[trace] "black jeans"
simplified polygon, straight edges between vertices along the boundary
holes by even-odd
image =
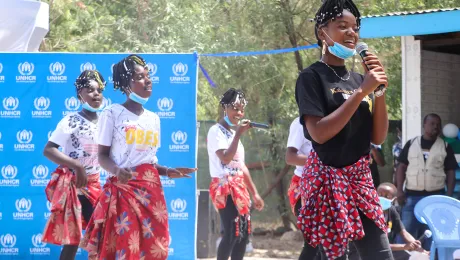
[[[393,260],[392,252],[389,245],[387,234],[377,227],[375,223],[364,215],[361,211],[359,211],[365,234],[363,239],[354,241],[354,242],[349,244],[349,248],[353,250],[346,250],[348,251],[352,251],[355,255],[357,251],[361,260]],[[321,249],[320,246],[316,248],[311,247],[308,243],[304,242],[304,246],[300,256],[299,255],[299,260],[320,260],[327,259],[324,253]],[[335,260],[347,260],[347,253],[343,256]],[[298,209],[296,203],[296,213],[299,214],[300,205]]]
[[[238,212],[231,196],[228,196],[226,206],[224,209],[219,209],[219,213],[224,232],[223,233],[222,239],[219,245],[217,253],[217,260],[227,260],[231,256],[231,260],[242,260],[244,256],[246,250],[246,246],[249,238],[248,234],[247,221],[243,216],[239,216]],[[236,218],[239,218],[239,236],[236,236]]]

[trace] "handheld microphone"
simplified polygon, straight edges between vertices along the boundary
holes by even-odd
[[[355,48],[356,50],[359,54],[363,60],[364,63],[364,58],[367,56],[366,51],[368,51],[368,46],[367,44],[363,42],[359,42]],[[380,92],[379,96],[381,96],[382,95],[386,85],[382,84],[378,86],[374,92],[374,93],[378,94],[375,92]],[[366,66],[370,71],[369,67],[368,68],[366,64]]]
[[[432,232],[429,230],[425,230],[424,234],[417,239],[419,241],[421,241],[426,238],[430,238],[432,236]]]
[[[266,124],[258,123],[254,122],[250,122],[250,126],[252,127],[265,129],[269,129],[269,126]]]

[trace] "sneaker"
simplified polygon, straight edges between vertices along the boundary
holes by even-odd
[[[246,247],[246,251],[244,252],[248,253],[253,252],[254,248],[253,249],[252,243],[250,240]]]
[[[218,239],[216,241],[216,250],[217,252],[220,243],[222,239],[222,237],[218,237]]]

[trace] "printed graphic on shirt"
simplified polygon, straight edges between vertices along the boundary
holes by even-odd
[[[341,89],[337,87],[329,90],[332,92],[334,99],[337,98],[341,93],[341,95],[345,101],[346,100],[354,93],[354,91]],[[373,100],[369,97],[371,96],[365,96],[362,101],[367,103],[369,105],[369,109],[372,115]],[[338,94],[339,92],[340,94]],[[337,93],[338,95],[336,95]]]
[[[159,133],[151,130],[147,130],[139,129],[134,125],[130,125],[125,128],[126,136],[126,143],[129,145],[135,144],[136,146],[136,150],[140,151],[144,151],[148,149],[150,147],[156,147],[158,144],[158,139]]]
[[[56,128],[52,133],[49,139],[52,142],[57,144],[62,147],[62,151],[71,158],[76,159],[85,167],[87,174],[93,174],[100,171],[100,167],[98,161],[98,146],[96,142],[97,126],[96,124],[90,122],[77,113],[67,115],[67,116],[60,121]]]
[[[223,168],[224,173],[225,175],[234,176],[242,174],[242,163],[244,159],[242,152],[242,151],[239,146],[232,160],[227,164],[221,163]],[[223,126],[219,125],[219,129],[224,133],[230,142],[230,144],[233,139],[233,134],[223,127]]]

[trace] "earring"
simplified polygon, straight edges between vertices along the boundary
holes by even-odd
[[[327,45],[325,40],[323,40],[322,45],[322,55],[325,55],[326,51],[326,45]]]

